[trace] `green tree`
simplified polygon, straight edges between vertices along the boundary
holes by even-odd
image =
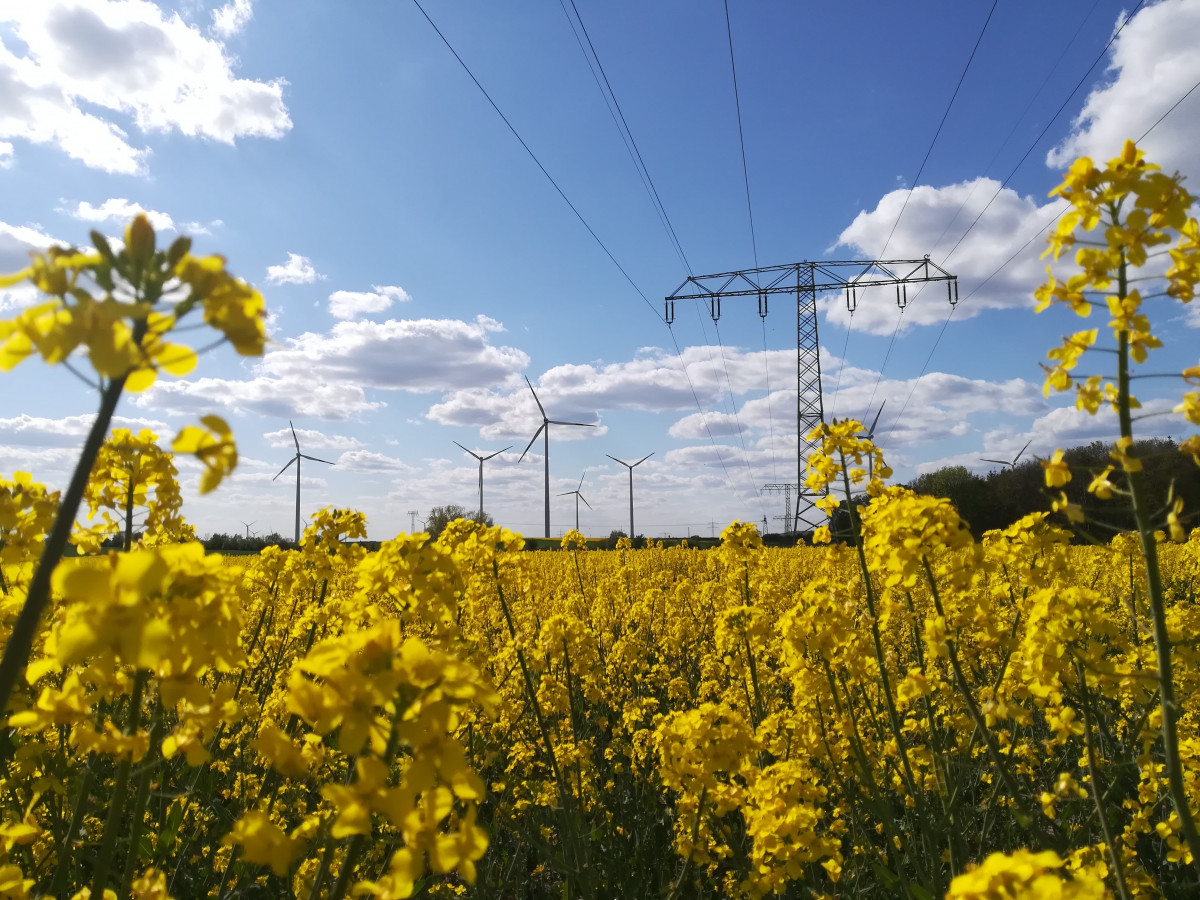
[[[494,525],[494,519],[484,511],[469,511],[463,506],[456,504],[449,505],[433,507],[430,511],[426,524],[426,530],[432,539],[436,539],[450,522],[462,518],[488,526]]]

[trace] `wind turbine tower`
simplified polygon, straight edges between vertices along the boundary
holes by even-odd
[[[606,454],[607,457],[627,467],[629,471],[629,505],[630,519],[629,532],[628,536],[631,542],[635,538],[634,523],[633,480],[633,468],[644,462],[654,454],[652,453],[633,463],[626,462],[610,455]]]
[[[456,445],[479,461],[478,489],[479,495],[479,500],[478,511],[481,518],[484,516],[483,493],[483,462],[511,449],[511,446],[502,449],[486,456],[482,456],[468,449],[456,441],[453,441]]]
[[[301,516],[300,511],[300,462],[301,458],[334,466],[333,462],[309,456],[301,453],[294,426],[289,419],[289,426],[291,430],[296,449],[295,455],[272,480],[276,479],[294,463],[296,464],[296,495],[295,518],[295,543],[299,546]]]
[[[590,504],[581,494],[581,487],[586,473],[586,469],[576,489],[572,491],[560,493],[559,496],[564,496],[574,494],[576,498],[575,509],[575,530],[579,531],[579,501],[581,501],[591,509]]]
[[[527,376],[526,380],[533,395],[542,416],[542,423],[534,434],[518,461],[522,461],[537,438],[539,434],[544,434],[544,449],[545,469],[544,492],[544,534],[545,538],[550,538],[550,480],[548,454],[549,444],[549,425],[560,425],[586,427],[597,427],[593,424],[563,421],[549,419]]]

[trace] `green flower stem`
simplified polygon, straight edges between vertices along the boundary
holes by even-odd
[[[1180,821],[1180,829],[1193,859],[1193,866],[1200,875],[1200,839],[1184,786],[1178,734],[1179,708],[1175,693],[1170,639],[1166,621],[1165,599],[1151,515],[1151,505],[1144,480],[1144,473],[1139,469],[1127,473],[1132,504],[1144,561],[1155,648],[1162,723],[1161,727],[1165,768],[1171,800]],[[1122,331],[1119,336],[1118,361],[1118,411],[1121,437],[1133,441],[1129,386],[1130,381],[1129,362],[1130,352],[1128,332]],[[1123,251],[1118,276],[1118,291],[1121,298],[1126,297],[1128,288],[1127,264]],[[1133,453],[1131,445],[1126,453]]]
[[[1038,820],[1038,813],[1029,806],[1027,796],[1020,788],[1004,759],[995,738],[972,693],[962,670],[956,641],[948,636],[945,642],[953,675],[959,694],[963,699],[970,715],[983,739],[988,755],[1000,776],[1013,801],[1019,808],[1020,816],[1028,820],[1020,824],[1029,831],[1030,836],[1046,849],[1049,842],[1041,829],[1034,830],[1030,826]],[[922,562],[930,587],[932,600],[939,616],[946,619],[945,613],[933,574],[927,559],[922,556]]]
[[[145,827],[145,812],[149,797],[152,770],[156,767],[145,757],[141,762],[134,802],[131,814],[130,836],[119,896],[130,896],[130,890],[139,856],[139,846]],[[162,711],[161,702],[156,699],[154,717],[150,735],[148,756],[153,755],[159,745],[162,729]]]
[[[85,441],[81,455],[61,503],[55,523],[46,538],[42,554],[29,586],[28,592],[0,661],[0,715],[7,712],[11,695],[19,677],[28,661],[41,617],[50,599],[52,574],[64,552],[93,466],[104,440],[125,384],[126,375],[111,380],[101,393],[100,407]],[[0,750],[0,754],[7,759],[9,749]],[[135,340],[140,340],[141,335],[135,332]]]
[[[89,805],[90,795],[94,780],[89,756],[77,798],[68,830],[60,839],[56,854],[57,858],[55,870],[50,885],[49,895],[53,897],[62,896],[65,889],[71,863],[74,858],[70,851],[71,843],[75,835],[79,834]]]
[[[1130,894],[1126,883],[1120,849],[1114,842],[1112,832],[1107,819],[1107,814],[1100,787],[1093,733],[1092,717],[1085,673],[1082,663],[1076,662],[1076,670],[1080,688],[1084,720],[1087,761],[1092,796],[1101,828],[1113,867],[1121,900],[1130,900]]]
[[[132,751],[122,758],[115,776],[108,814],[106,819],[97,862],[93,872],[91,897],[102,897],[109,877],[119,831],[125,808],[125,803],[132,762]],[[135,734],[138,728],[142,696],[147,677],[147,670],[139,669],[135,675],[131,693],[129,715],[125,731],[126,736]]]

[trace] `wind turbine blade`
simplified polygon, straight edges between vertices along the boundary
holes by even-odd
[[[980,457],[981,461],[985,461],[996,464],[1004,466],[1010,466],[1010,461],[981,458]]]
[[[526,375],[525,379],[532,393],[544,420],[544,422],[547,418],[544,408],[541,403],[534,390],[530,381]]]
[[[454,443],[470,455],[478,460],[482,461],[482,459],[479,455],[463,446],[463,445],[456,441],[451,441]]]
[[[335,463],[330,461],[325,460],[313,457],[303,454],[298,455],[302,457],[309,460],[316,461],[331,465],[335,465]]]
[[[482,461],[485,461],[499,455],[507,450],[511,449],[511,445],[482,458]]]
[[[622,465],[630,465],[619,459],[608,454],[605,454],[608,458],[613,460],[617,462]]]
[[[1032,438],[1027,443],[1012,461],[1014,469],[1017,462],[1032,443]]]
[[[277,474],[272,480],[276,479],[288,469],[293,463],[297,462],[299,455],[292,458]]]
[[[290,419],[289,421],[289,426],[291,430],[296,448],[298,454],[300,451],[298,440],[294,427]]]
[[[590,505],[586,499],[577,491],[576,492],[580,500],[591,509]]]
[[[552,424],[572,426],[591,427],[598,427],[598,425],[590,423],[568,422],[570,421],[550,420],[546,419],[548,424]]]
[[[575,491],[567,491],[569,492],[565,492],[557,494],[557,496],[563,496],[572,495],[578,493]]]
[[[873,439],[874,432],[880,417],[883,409],[886,404],[886,400],[884,400],[876,414],[870,428],[867,433],[867,439]]]
[[[643,461],[644,463],[649,457],[654,455],[654,451],[643,458],[636,463],[632,464],[634,466],[640,465]]]
[[[581,487],[583,482],[586,475],[586,469],[583,474],[582,473],[581,478],[576,490],[578,491]]]
[[[544,422],[535,433],[526,447],[518,461],[519,464],[524,458],[530,448],[544,429],[546,428],[546,423]]]

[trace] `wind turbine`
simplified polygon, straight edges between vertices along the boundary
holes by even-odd
[[[486,456],[482,456],[468,449],[456,441],[452,441],[459,447],[479,461],[479,474],[478,478],[479,492],[479,503],[478,510],[481,520],[484,514],[483,497],[483,462],[511,449],[511,445],[499,451],[497,451]]]
[[[549,424],[586,427],[597,427],[593,424],[562,421],[549,419],[527,376],[525,378],[533,395],[543,419],[542,423],[534,434],[518,461],[520,463],[538,436],[544,433],[545,483],[544,489],[545,505],[545,537],[550,538],[550,480],[548,456],[549,440]]]
[[[246,529],[246,537],[248,540],[251,536],[250,530],[250,526],[256,523],[256,520],[249,522],[242,522]]]
[[[291,421],[289,419],[289,426],[291,430],[296,448],[296,454],[272,480],[276,479],[294,463],[296,464],[296,497],[295,520],[295,543],[299,546],[301,516],[300,511],[300,459],[303,458],[334,466],[333,462],[309,456],[300,452],[298,439]]]
[[[875,416],[869,429],[864,436],[866,440],[873,442],[874,438],[874,433],[883,409],[886,404],[886,399],[881,404]],[[874,479],[873,470],[874,455],[869,457],[868,466],[868,478]]]
[[[634,463],[629,463],[606,454],[607,457],[627,467],[629,471],[629,497],[630,519],[630,529],[628,537],[631,541],[635,538],[634,525],[633,484],[633,468],[646,461],[651,456],[655,454],[652,453]]]
[[[576,495],[575,512],[575,530],[579,531],[579,502],[580,500],[591,509],[590,505],[582,495],[580,491],[586,473],[586,469],[576,489],[572,491],[560,493],[559,496],[564,496],[572,494]]]
[[[981,458],[981,461],[985,461],[1008,467],[1011,470],[1015,470],[1016,464],[1032,442],[1031,438],[1017,455],[1011,461]]]

